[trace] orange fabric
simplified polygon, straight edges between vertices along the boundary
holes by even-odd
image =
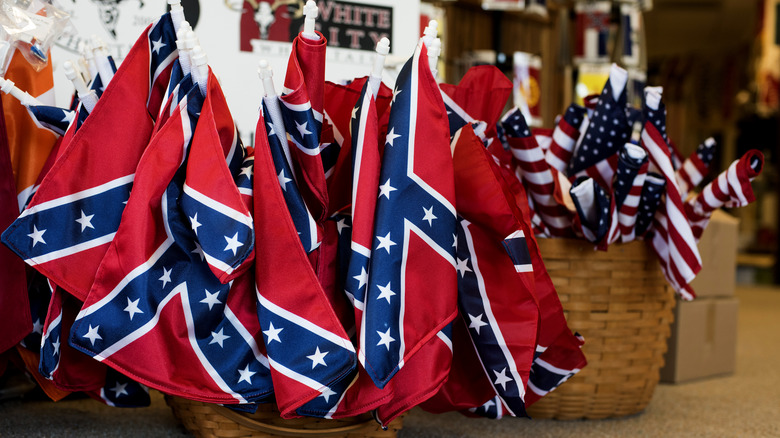
[[[54,401],[59,401],[71,393],[71,392],[62,390],[58,388],[50,381],[44,378],[38,371],[39,359],[39,354],[31,351],[21,346],[17,346],[16,349],[24,364],[30,374],[36,381],[44,392]]]
[[[57,138],[55,134],[45,129],[39,128],[31,118],[26,108],[15,99],[10,97],[2,99],[2,103],[5,116],[10,153],[18,193],[35,184],[38,176]],[[38,97],[53,89],[53,81],[51,59],[43,70],[37,73],[20,52],[15,52],[4,76],[15,83],[17,87],[33,96]]]

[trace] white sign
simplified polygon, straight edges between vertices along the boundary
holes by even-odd
[[[182,0],[185,14],[193,26],[212,69],[219,79],[242,138],[247,143],[255,128],[263,87],[257,73],[259,59],[266,59],[273,69],[277,92],[281,93],[283,80],[291,48],[290,41],[302,27],[303,0]],[[326,67],[326,79],[337,82],[367,75],[370,71],[374,55],[373,48],[383,35],[391,40],[389,63],[403,62],[412,55],[419,37],[419,0],[317,0],[319,11],[317,27],[328,40]],[[167,2],[160,0],[61,0],[61,8],[71,14],[71,19],[78,32],[76,36],[62,38],[52,52],[57,105],[68,106],[73,89],[59,67],[65,60],[76,60],[80,43],[95,34],[106,42],[112,55],[118,60],[124,56],[146,27],[164,13]],[[385,76],[385,82],[392,83],[395,76],[391,73]]]

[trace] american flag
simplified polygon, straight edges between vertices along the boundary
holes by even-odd
[[[206,260],[199,238],[216,224],[204,223],[202,230],[179,206],[192,177],[214,177],[214,174],[188,175],[193,171],[211,166],[218,169],[216,177],[227,181],[211,180],[215,187],[230,187],[235,177],[227,168],[232,137],[220,137],[218,133],[230,132],[234,127],[223,127],[220,122],[230,118],[214,113],[221,108],[215,79],[211,75],[208,94],[202,104],[200,89],[194,86],[178,105],[179,110],[155,136],[138,166],[137,178],[121,224],[101,266],[100,272],[71,332],[70,345],[118,370],[134,376],[138,381],[171,394],[214,403],[241,403],[265,401],[272,391],[268,360],[255,340],[261,334],[255,313],[251,271],[226,285],[221,283]],[[241,242],[237,236],[228,236],[220,249],[231,254],[249,251],[254,242]],[[225,219],[228,229],[235,227],[230,221],[240,222],[239,218]],[[142,245],[138,245],[137,235],[150,236]],[[176,366],[169,357],[177,357],[176,363],[188,363],[189,367]],[[201,208],[221,209],[220,205],[206,205]],[[239,192],[233,185],[231,196]],[[192,123],[196,118],[197,123],[193,132]],[[195,160],[206,160],[198,166]]]
[[[544,154],[538,145],[520,111],[516,109],[506,114],[502,120],[502,124],[507,136],[507,140],[513,155],[517,163],[517,173],[527,189],[536,211],[552,236],[566,236],[572,234],[570,229],[571,223],[570,214],[566,208],[557,201],[554,195],[556,183],[555,179],[556,173],[545,160]]]
[[[716,145],[714,138],[710,137],[697,146],[697,150],[686,159],[676,173],[676,179],[680,190],[683,197],[693,189],[698,186],[709,171],[709,167],[713,159]]]
[[[586,112],[585,108],[575,104],[571,104],[558,122],[553,132],[550,147],[546,153],[545,158],[548,164],[560,172],[564,173],[571,159],[574,147],[580,135],[580,126],[584,123],[586,116]]]
[[[599,244],[606,239],[611,226],[611,199],[604,189],[591,178],[581,177],[572,185],[570,192],[571,196],[576,208],[578,215],[574,222],[576,230],[589,241]]]
[[[609,37],[609,31],[611,4],[609,1],[596,1],[587,3],[577,3],[575,8],[576,16],[575,58],[584,61],[595,61],[606,60],[609,55],[607,46]]]
[[[268,356],[276,401],[282,416],[286,418],[298,416],[297,409],[320,396],[327,402],[332,402],[336,393],[332,388],[353,376],[357,361],[355,349],[334,312],[302,246],[284,199],[267,142],[266,124],[261,116],[257,125],[254,174],[254,192],[263,196],[254,196],[254,217],[256,229],[263,229],[264,235],[256,235],[256,250],[258,254],[272,255],[269,260],[260,260],[255,263],[255,283],[257,303],[257,314]]]
[[[587,129],[569,164],[568,173],[569,177],[587,176],[592,178],[606,190],[610,191],[613,177],[617,164],[617,153],[628,140],[632,129],[626,117],[627,97],[626,93],[627,71],[613,64],[608,80],[599,98],[588,124]]]
[[[618,219],[620,231],[620,236],[623,242],[635,240],[635,226],[640,205],[640,200],[647,172],[648,162],[646,151],[637,145],[626,143],[620,152],[618,165],[613,186],[614,203],[618,213]]]
[[[651,89],[646,92],[645,115],[645,123],[641,138],[642,145],[647,151],[651,165],[658,169],[666,181],[666,196],[655,215],[653,227],[655,231],[651,241],[651,245],[659,258],[662,269],[668,281],[683,299],[694,299],[694,294],[687,285],[701,269],[701,260],[691,228],[685,213],[671,160],[670,150],[662,135],[662,130],[658,126],[665,126],[665,108],[657,91]]]
[[[709,221],[711,215],[714,210],[723,206],[730,208],[745,206],[757,199],[750,182],[763,171],[764,157],[759,150],[750,150],[739,159],[734,161],[727,170],[718,175],[716,179],[703,188],[701,193],[688,201],[685,205],[685,211],[692,227],[694,236],[698,240]]]
[[[416,51],[401,70],[397,80],[380,174],[374,233],[359,351],[359,359],[377,386],[384,387],[415,353],[457,315],[455,244],[456,216],[454,204],[453,171],[446,111],[438,88],[428,66],[427,51],[423,44],[418,44]]]
[[[666,182],[663,176],[653,172],[648,172],[643,185],[640,200],[634,231],[637,238],[643,237],[650,227],[663,195],[665,192]]]
[[[137,164],[149,141],[154,126],[149,114],[157,114],[158,110],[148,105],[159,87],[164,90],[167,85],[165,74],[175,53],[175,35],[168,41],[172,28],[170,17],[167,13],[144,32],[128,54],[94,111],[77,133],[66,133],[60,151],[60,156],[42,182],[33,200],[20,216],[3,234],[3,241],[29,264],[79,299],[85,300],[100,262],[116,232],[133,182]],[[105,163],[86,175],[83,171],[85,163]],[[163,45],[156,52],[151,47],[154,40]],[[123,123],[115,123],[120,117]]]

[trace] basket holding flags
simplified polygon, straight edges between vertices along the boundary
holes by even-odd
[[[294,41],[281,96],[267,80],[252,149],[242,144],[220,86],[177,7],[148,27],[116,70],[73,73],[79,91],[74,109],[63,112],[71,122],[56,132],[60,137],[22,213],[4,230],[1,241],[32,268],[28,302],[18,301],[28,335],[15,349],[52,399],[80,390],[112,406],[137,406],[149,402],[148,388],[162,391],[183,423],[202,436],[257,436],[323,427],[318,433],[371,436],[366,430],[390,426],[412,407],[493,418],[527,415],[527,409],[567,387],[578,388],[576,376],[587,363],[575,313],[596,314],[604,341],[587,333],[597,323],[581,325],[587,341],[606,353],[596,362],[609,363],[633,387],[642,386],[627,375],[644,369],[646,343],[666,338],[642,330],[667,327],[670,297],[639,243],[628,236],[648,236],[669,280],[681,294],[697,267],[694,237],[717,205],[747,203],[752,196],[748,180],[760,171],[762,157],[753,153],[689,204],[683,204],[662,125],[660,101],[650,102],[643,115],[626,109],[624,93],[613,78],[592,113],[574,106],[561,120],[545,150],[516,110],[498,122],[513,85],[495,67],[473,67],[457,86],[435,82],[438,41],[427,31],[390,90],[380,82],[381,71],[340,86],[324,81],[326,41],[307,16],[303,32]],[[558,260],[553,246],[535,236],[586,237],[602,249],[622,239],[621,247],[591,258],[578,241]],[[681,166],[688,188],[696,185],[707,151]],[[626,351],[612,344],[618,335],[634,343],[636,363],[608,356]],[[641,146],[625,146],[635,122],[645,120]],[[608,382],[597,393],[621,393],[616,378],[607,373]],[[637,336],[629,336],[618,324],[636,319]],[[593,311],[581,296],[599,304]]]

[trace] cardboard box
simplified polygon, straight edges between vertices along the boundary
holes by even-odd
[[[690,284],[698,298],[721,297],[733,296],[736,284],[738,227],[739,220],[721,210],[715,210],[698,244],[699,251],[702,261],[702,269]]]
[[[664,366],[660,373],[660,382],[677,383],[703,378],[733,373],[735,369],[738,309],[738,299],[731,297],[726,298],[701,298],[688,302],[678,301],[675,311],[675,319],[672,325]]]

